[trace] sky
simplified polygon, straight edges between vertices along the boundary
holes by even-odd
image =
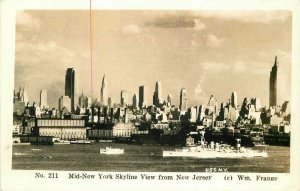
[[[168,94],[172,95],[174,104],[178,107],[180,90],[183,86],[188,91],[188,106],[197,106],[208,102],[210,95],[214,95],[219,102],[228,101],[232,92],[236,90],[239,104],[247,97],[259,97],[263,105],[269,105],[269,75],[277,54],[279,66],[278,79],[279,103],[290,99],[291,85],[291,65],[292,17],[290,12],[286,11],[175,11],[149,10],[92,10],[92,72],[91,65],[89,10],[53,10],[33,11],[27,10],[17,12],[16,32],[15,89],[26,87],[30,102],[39,102],[39,92],[43,89],[48,90],[48,104],[52,107],[57,107],[59,97],[64,96],[64,84],[66,69],[70,67],[74,67],[77,80],[77,91],[78,95],[82,93],[96,97],[100,96],[101,83],[104,73],[107,81],[108,96],[112,97],[113,102],[120,103],[120,90],[127,90],[129,98],[128,102],[131,103],[133,94],[138,94],[138,86],[145,85],[148,89],[148,105],[151,104],[156,81],[162,81],[162,96],[166,100]]]

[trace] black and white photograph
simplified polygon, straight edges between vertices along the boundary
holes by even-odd
[[[97,9],[95,0],[87,0],[83,9],[17,9],[14,14],[15,24],[14,47],[13,80],[11,88],[6,90],[11,112],[6,114],[11,121],[5,128],[9,130],[10,150],[9,165],[12,172],[24,173],[29,172],[35,181],[46,180],[61,179],[61,173],[67,174],[65,179],[72,180],[97,179],[100,185],[102,180],[121,181],[130,181],[147,180],[171,182],[176,185],[176,181],[207,181],[215,180],[214,174],[221,177],[224,185],[228,181],[249,181],[253,184],[264,182],[280,184],[280,179],[276,175],[285,176],[291,173],[292,149],[292,139],[295,132],[293,105],[295,97],[293,93],[293,63],[294,15],[292,9],[167,9],[142,8],[138,9]]]

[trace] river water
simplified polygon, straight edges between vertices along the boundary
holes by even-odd
[[[12,165],[12,169],[33,170],[41,170],[92,171],[133,172],[205,172],[207,168],[226,168],[230,172],[247,172],[288,173],[290,170],[290,147],[275,146],[252,148],[258,150],[266,149],[269,156],[268,158],[256,158],[224,159],[211,159],[183,158],[178,157],[170,158],[162,158],[162,150],[173,150],[180,147],[163,146],[157,145],[137,145],[113,143],[94,143],[91,145],[79,145],[74,144],[68,145],[39,146],[35,145],[13,145]],[[99,155],[99,149],[108,146],[116,148],[124,148],[126,154],[122,155]]]

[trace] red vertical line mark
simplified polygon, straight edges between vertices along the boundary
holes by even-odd
[[[90,86],[91,90],[91,93],[93,93],[93,44],[92,40],[93,42],[92,29],[92,0],[90,0],[89,18],[89,28],[90,36],[89,34],[90,38],[90,74],[91,88]]]

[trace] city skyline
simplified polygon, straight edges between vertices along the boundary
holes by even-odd
[[[100,97],[101,80],[104,75],[109,94],[106,96],[118,103],[121,90],[127,90],[129,99],[138,94],[140,86],[145,85],[148,93],[146,102],[152,105],[152,96],[155,89],[155,82],[160,81],[162,85],[162,99],[167,101],[167,94],[172,95],[172,104],[179,106],[180,89],[186,88],[188,93],[188,105],[191,106],[203,104],[207,104],[210,95],[214,95],[219,102],[226,101],[234,90],[238,95],[238,105],[240,105],[244,97],[259,97],[263,105],[268,105],[269,93],[269,75],[270,69],[274,63],[274,57],[278,55],[279,67],[285,75],[279,86],[287,88],[283,90],[286,95],[278,96],[278,105],[284,100],[289,100],[290,88],[291,16],[289,12],[277,11],[222,12],[217,14],[211,11],[197,12],[175,11],[95,11],[93,15],[94,25],[94,37],[93,46],[96,53],[92,56],[94,60],[93,71],[93,92],[96,97]],[[25,85],[30,102],[39,101],[39,93],[42,89],[46,89],[48,94],[48,106],[57,107],[57,101],[63,94],[64,79],[61,75],[69,67],[74,68],[79,82],[77,94],[77,100],[82,91],[86,94],[90,95],[90,73],[88,54],[88,27],[84,28],[88,22],[87,11],[27,11],[20,12],[17,21],[15,89]],[[46,81],[41,81],[37,84],[31,80],[41,75]],[[268,19],[259,19],[258,15],[268,15]],[[58,26],[65,26],[67,31],[71,31],[70,35],[63,30]],[[79,28],[75,30],[76,17],[79,21]],[[54,37],[50,32],[59,28]],[[254,13],[253,19],[249,17],[249,12]],[[70,26],[60,25],[70,22]],[[28,70],[33,72],[28,76]],[[230,12],[231,16],[225,17]],[[51,20],[56,22],[49,24]],[[219,14],[223,14],[222,19]],[[37,43],[36,47],[32,43]],[[111,24],[105,21],[109,20]],[[61,60],[56,63],[57,59]]]

